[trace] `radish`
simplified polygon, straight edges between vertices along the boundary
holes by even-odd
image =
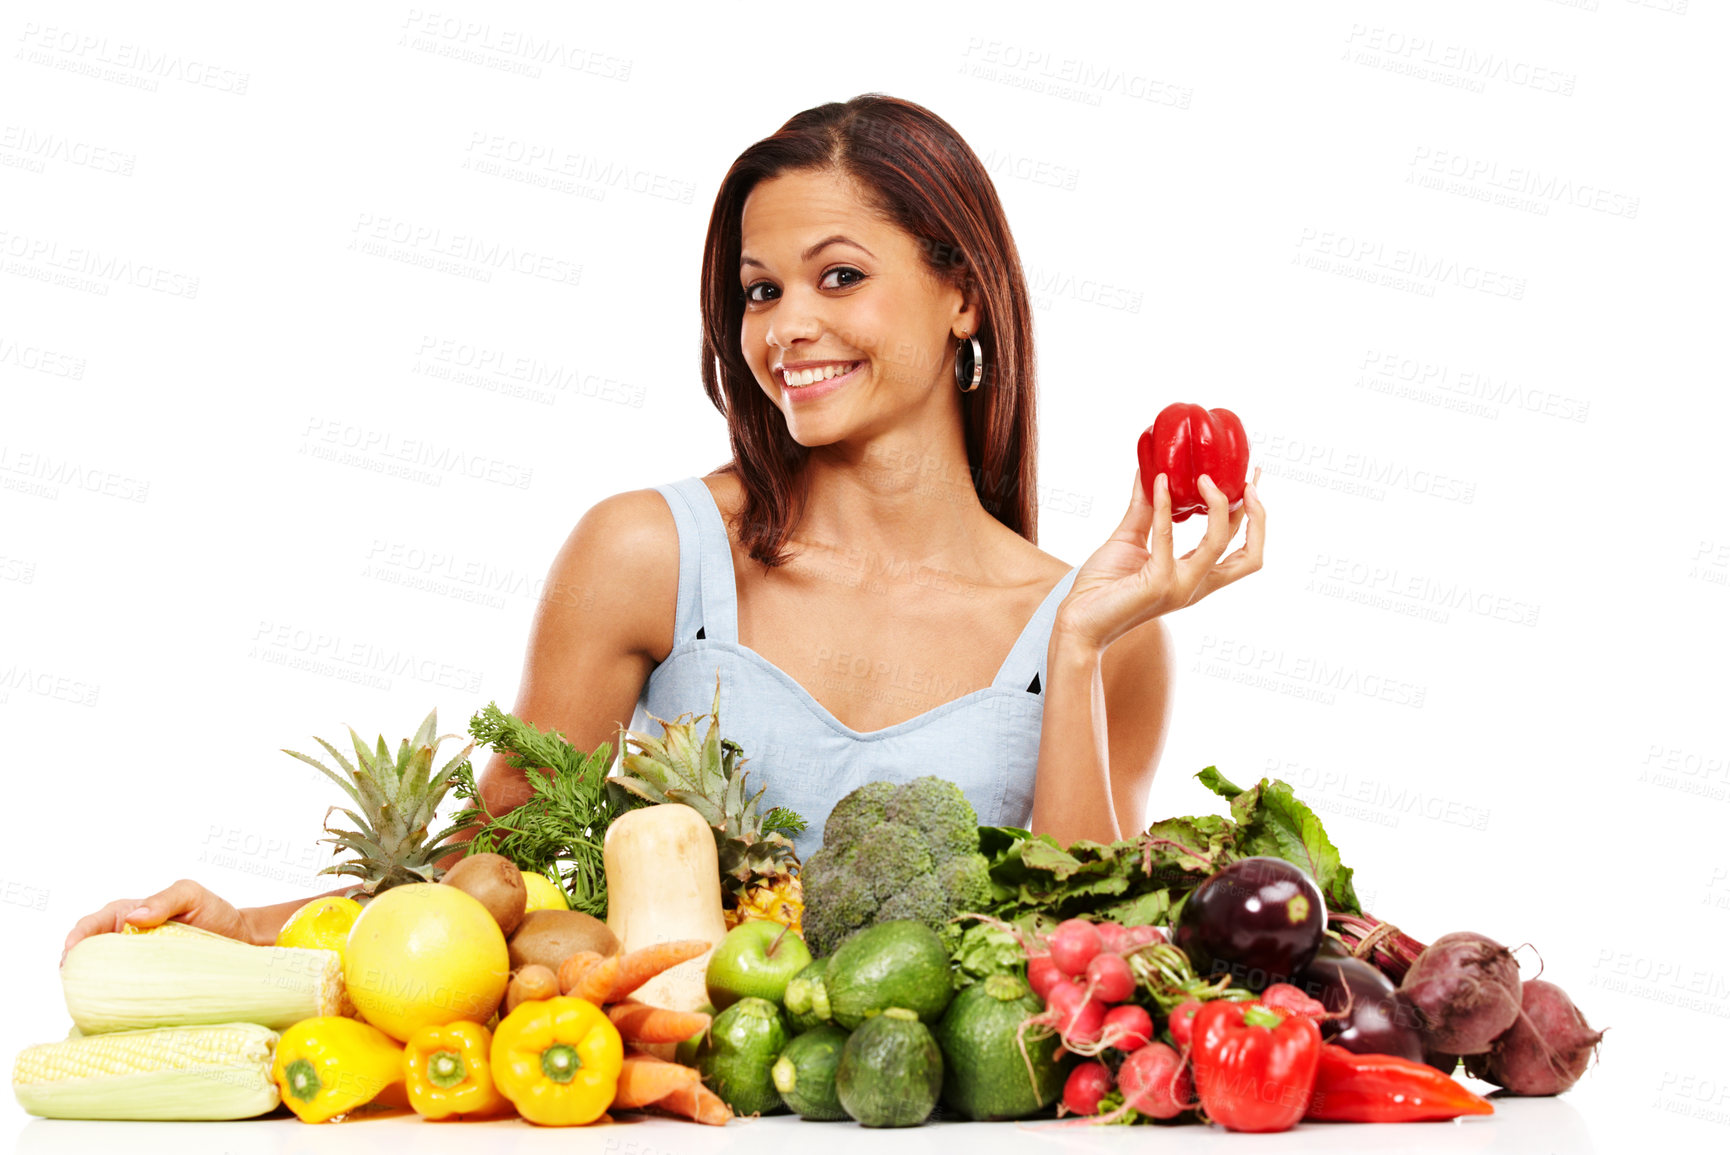
[[[1067,1112],[1080,1115],[1094,1115],[1098,1113],[1100,1099],[1114,1088],[1112,1076],[1106,1065],[1098,1061],[1091,1061],[1079,1065],[1071,1071],[1064,1088],[1062,1103]]]
[[[1145,1009],[1132,1003],[1112,1008],[1105,1013],[1101,1041],[1127,1054],[1145,1046],[1152,1040],[1153,1030],[1151,1017]]]
[[[1085,973],[1087,981],[1093,988],[1095,996],[1107,1004],[1116,1004],[1127,1000],[1135,991],[1135,980],[1128,964],[1120,955],[1102,952],[1095,955],[1087,965]]]
[[[1057,983],[1065,980],[1065,976],[1056,966],[1049,955],[1030,956],[1027,965],[1027,979],[1030,989],[1043,1002],[1047,1000],[1051,988]]]
[[[1202,1002],[1195,1000],[1188,1000],[1173,1008],[1168,1018],[1168,1028],[1176,1045],[1181,1048],[1188,1048],[1191,1040],[1195,1016],[1203,1006]]]
[[[1084,975],[1088,964],[1101,950],[1100,934],[1093,924],[1085,920],[1073,918],[1060,922],[1048,938],[1048,947],[1052,960],[1063,973],[1070,976]]]
[[[1425,1050],[1461,1055],[1479,1054],[1489,1050],[1493,1042],[1513,1025],[1521,1010],[1521,986],[1518,967],[1509,950],[1484,936],[1468,932],[1453,932],[1438,939],[1419,955],[1399,985],[1418,1012]]]
[[[1105,1009],[1101,1002],[1089,996],[1084,987],[1072,980],[1058,982],[1051,988],[1047,1000],[1046,1022],[1056,1030],[1065,1044],[1094,1044],[1099,1041],[1103,1028]]]
[[[1134,926],[1125,928],[1133,943],[1137,945],[1145,945],[1169,942],[1169,934],[1162,928],[1151,926]]]
[[[1100,939],[1102,952],[1120,955],[1127,953],[1138,944],[1128,929],[1119,924],[1111,922],[1100,922],[1096,928]]]
[[[1118,1084],[1127,1105],[1144,1115],[1161,1119],[1171,1118],[1190,1108],[1193,1089],[1187,1068],[1177,1051],[1162,1043],[1153,1042],[1143,1046],[1128,1057],[1118,1071]]]
[[[1593,1030],[1566,994],[1556,985],[1534,979],[1523,984],[1520,1012],[1514,1025],[1494,1042],[1488,1053],[1467,1056],[1467,1072],[1522,1096],[1557,1095],[1569,1089],[1585,1071],[1604,1032]]]
[[[1287,1015],[1298,1015],[1320,1019],[1325,1018],[1328,1012],[1324,1004],[1293,984],[1277,983],[1266,988],[1259,1000],[1263,1005]]]

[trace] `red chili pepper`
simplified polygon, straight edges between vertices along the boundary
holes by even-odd
[[[1296,1125],[1309,1105],[1322,1045],[1318,1024],[1306,1016],[1284,1016],[1258,1003],[1219,1001],[1209,1002],[1197,1013],[1193,1030],[1195,1086],[1204,1112],[1229,1130],[1249,1132],[1280,1132]]]
[[[1223,408],[1207,409],[1198,404],[1174,403],[1163,409],[1137,442],[1143,489],[1152,504],[1156,475],[1166,473],[1171,500],[1173,522],[1182,522],[1195,513],[1205,514],[1208,507],[1197,482],[1205,472],[1232,504],[1243,499],[1250,447],[1242,423],[1232,411]]]
[[[1492,1104],[1430,1065],[1386,1054],[1357,1054],[1329,1043],[1322,1048],[1312,1098],[1304,1118],[1316,1121],[1341,1122],[1401,1122],[1451,1119],[1463,1115],[1488,1115],[1495,1111]]]

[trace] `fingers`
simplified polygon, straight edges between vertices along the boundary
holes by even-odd
[[[1245,488],[1244,508],[1248,511],[1249,523],[1244,546],[1213,567],[1195,596],[1203,596],[1262,568],[1266,512],[1252,481]],[[1256,477],[1259,481],[1259,468]]]
[[[101,909],[78,920],[65,940],[61,957],[63,963],[68,951],[81,940],[97,934],[117,932],[123,924],[126,913],[139,907],[139,899],[120,899],[106,905]]]
[[[1193,594],[1228,545],[1236,524],[1228,515],[1228,503],[1224,494],[1204,473],[1198,480],[1198,487],[1208,506],[1207,528],[1201,541],[1178,565],[1178,577],[1182,589]]]
[[[1111,536],[1111,540],[1121,541],[1141,547],[1145,545],[1149,531],[1155,520],[1155,510],[1149,503],[1142,484],[1140,468],[1138,464],[1134,480],[1130,505],[1119,525]]]

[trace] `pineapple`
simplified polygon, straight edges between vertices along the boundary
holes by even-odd
[[[449,838],[468,825],[469,811],[438,835],[428,839],[428,828],[455,774],[467,767],[473,741],[434,774],[432,766],[437,747],[457,734],[436,737],[436,709],[426,717],[413,739],[404,739],[393,759],[382,735],[373,751],[349,728],[357,760],[354,764],[323,738],[315,739],[334,757],[344,773],[340,775],[319,760],[291,750],[283,751],[323,772],[348,793],[360,811],[334,806],[327,810],[325,831],[335,837],[322,839],[357,857],[324,868],[319,872],[356,876],[363,880],[345,893],[363,902],[382,891],[404,883],[437,882],[442,872],[435,862],[461,844]],[[359,830],[340,830],[328,825],[331,810],[344,813]]]
[[[759,816],[757,806],[766,786],[747,799],[743,751],[737,742],[718,736],[719,679],[709,715],[685,714],[670,722],[651,715],[664,729],[661,738],[621,728],[621,774],[608,781],[618,789],[653,804],[676,802],[691,806],[714,828],[723,890],[725,924],[729,929],[748,919],[769,919],[802,934],[803,903],[797,856],[784,831],[803,829],[803,819],[779,807]],[[701,740],[696,737],[697,726],[705,716],[711,721]]]

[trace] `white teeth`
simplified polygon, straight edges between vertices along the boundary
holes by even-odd
[[[813,369],[790,371],[784,371],[784,379],[787,387],[802,387],[848,373],[860,363],[855,362],[837,365],[828,365]]]

